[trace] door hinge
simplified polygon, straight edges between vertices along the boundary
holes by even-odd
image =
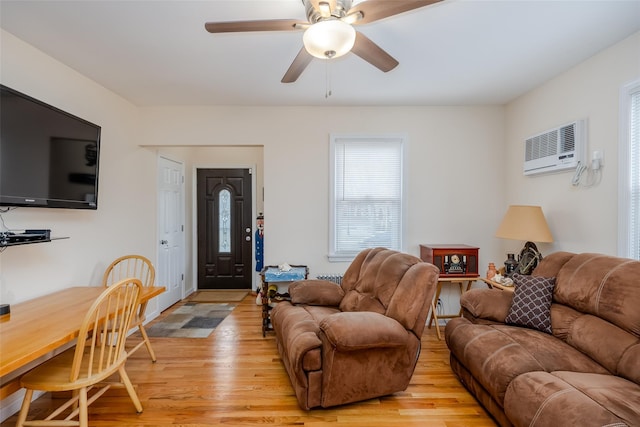
[[[184,232],[184,225],[181,225],[181,231]]]
[[[252,168],[248,168],[250,169],[248,170],[250,175],[251,175],[253,171],[252,172]]]
[[[184,274],[181,274],[181,280],[184,281]]]

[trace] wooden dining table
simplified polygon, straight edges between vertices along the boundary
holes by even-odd
[[[78,335],[83,319],[92,304],[105,289],[101,286],[81,286],[68,288],[24,302],[12,305],[10,314],[0,317],[0,400],[19,389],[19,377],[24,369],[53,351],[73,341]],[[141,302],[150,300],[165,291],[164,287],[142,287]]]

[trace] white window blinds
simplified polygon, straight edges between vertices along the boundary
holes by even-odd
[[[630,193],[629,197],[630,201],[630,221],[629,228],[630,232],[629,247],[629,255],[631,258],[640,259],[640,88],[636,88],[635,92],[631,93],[630,108],[630,116],[629,137],[630,153],[629,157]]]
[[[330,239],[330,259],[342,260],[351,258],[363,249],[373,247],[384,247],[401,251],[402,238],[403,196],[403,138],[399,137],[332,137],[331,144],[332,167],[331,176],[332,181]]]
[[[619,191],[618,252],[620,256],[640,259],[640,79],[622,87],[620,94],[620,108],[619,179]]]

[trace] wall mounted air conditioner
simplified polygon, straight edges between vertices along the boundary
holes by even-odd
[[[575,169],[579,162],[584,163],[584,157],[587,139],[587,119],[582,119],[544,132],[526,139],[524,153],[524,175],[532,175],[556,172],[571,169]]]

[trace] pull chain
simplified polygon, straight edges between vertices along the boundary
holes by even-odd
[[[328,59],[324,61],[326,62],[325,67],[326,78],[325,81],[325,98],[329,98],[332,94],[331,84],[331,76],[330,63],[331,61],[332,60]]]

